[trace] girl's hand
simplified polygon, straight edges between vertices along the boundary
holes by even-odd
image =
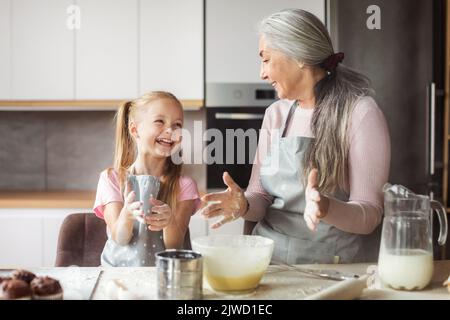
[[[136,196],[134,191],[130,191],[124,200],[124,204],[123,209],[125,213],[127,220],[132,220],[136,219],[141,222],[143,222],[143,216],[142,203],[139,201],[134,201]]]
[[[308,181],[305,193],[306,206],[304,212],[304,218],[309,229],[315,231],[318,223],[321,221],[319,220],[326,216],[328,212],[329,203],[329,199],[325,196],[321,195],[317,188],[318,184],[317,179],[318,173],[317,169],[312,169],[308,176]]]
[[[145,222],[149,225],[148,229],[152,231],[159,231],[165,228],[171,223],[173,216],[171,208],[163,202],[159,200],[157,200],[152,197],[149,201],[153,206],[151,211],[157,213],[145,216]]]
[[[228,222],[233,221],[242,216],[248,211],[248,203],[245,197],[243,190],[238,186],[226,171],[223,175],[223,180],[228,188],[224,191],[215,193],[211,193],[204,196],[200,199],[204,202],[208,202],[208,204],[201,209],[200,212],[205,218],[209,219],[220,215],[224,217],[212,226],[213,229],[217,228]]]
[[[117,243],[122,246],[127,245],[130,241],[132,237],[134,220],[143,221],[142,203],[139,201],[135,201],[136,196],[134,190],[128,193],[126,189],[125,191],[126,196],[123,203],[123,206],[119,209],[120,211],[118,216],[112,212],[105,215],[105,219],[108,225],[111,229],[112,235],[113,240]],[[114,204],[108,204],[107,206],[112,205]]]

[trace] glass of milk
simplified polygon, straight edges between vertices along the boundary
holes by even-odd
[[[383,226],[378,266],[378,274],[383,285],[400,290],[419,290],[425,288],[429,283],[433,275],[432,216],[433,211],[437,212],[441,228],[438,243],[444,245],[447,235],[447,219],[445,210],[439,202],[432,200],[427,196],[416,194],[402,186],[389,184],[384,187],[384,197],[385,217],[383,221]]]

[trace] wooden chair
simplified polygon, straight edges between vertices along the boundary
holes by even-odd
[[[75,265],[82,267],[87,267],[100,266],[100,257],[107,239],[105,222],[97,217],[92,213],[74,213],[65,218],[60,229],[57,248],[57,252],[55,266],[59,267]]]
[[[100,266],[101,263],[100,258],[107,238],[106,231],[106,225],[105,221],[97,217],[92,213],[75,213],[66,217],[62,224],[59,234],[55,267],[61,267],[75,265],[82,267],[91,267]],[[188,229],[185,236],[184,249],[191,249],[190,234]]]

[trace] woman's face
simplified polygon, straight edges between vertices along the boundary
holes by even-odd
[[[139,152],[142,152],[158,158],[170,156],[173,152],[177,150],[181,142],[181,130],[183,126],[183,110],[176,102],[170,99],[159,99],[150,103],[150,106],[145,107],[136,126],[135,134],[131,131],[135,138],[137,143]]]
[[[286,56],[279,51],[267,47],[264,36],[260,36],[259,43],[259,54],[261,58],[261,64],[260,77],[264,80],[268,81],[275,89],[280,99],[301,100],[310,99],[309,95],[313,92],[314,84],[310,68]]]

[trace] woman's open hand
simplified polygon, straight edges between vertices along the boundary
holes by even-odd
[[[326,196],[321,195],[317,188],[318,186],[318,169],[312,169],[308,176],[308,181],[305,193],[306,206],[304,212],[304,218],[309,229],[315,231],[317,226],[322,218],[323,218],[328,214],[329,200]]]
[[[213,229],[217,228],[244,215],[248,209],[248,204],[243,191],[234,181],[228,173],[229,172],[224,172],[223,177],[223,181],[228,187],[225,191],[207,194],[200,199],[205,203],[207,203],[199,212],[207,219],[219,216],[223,216],[223,218],[212,226]]]

